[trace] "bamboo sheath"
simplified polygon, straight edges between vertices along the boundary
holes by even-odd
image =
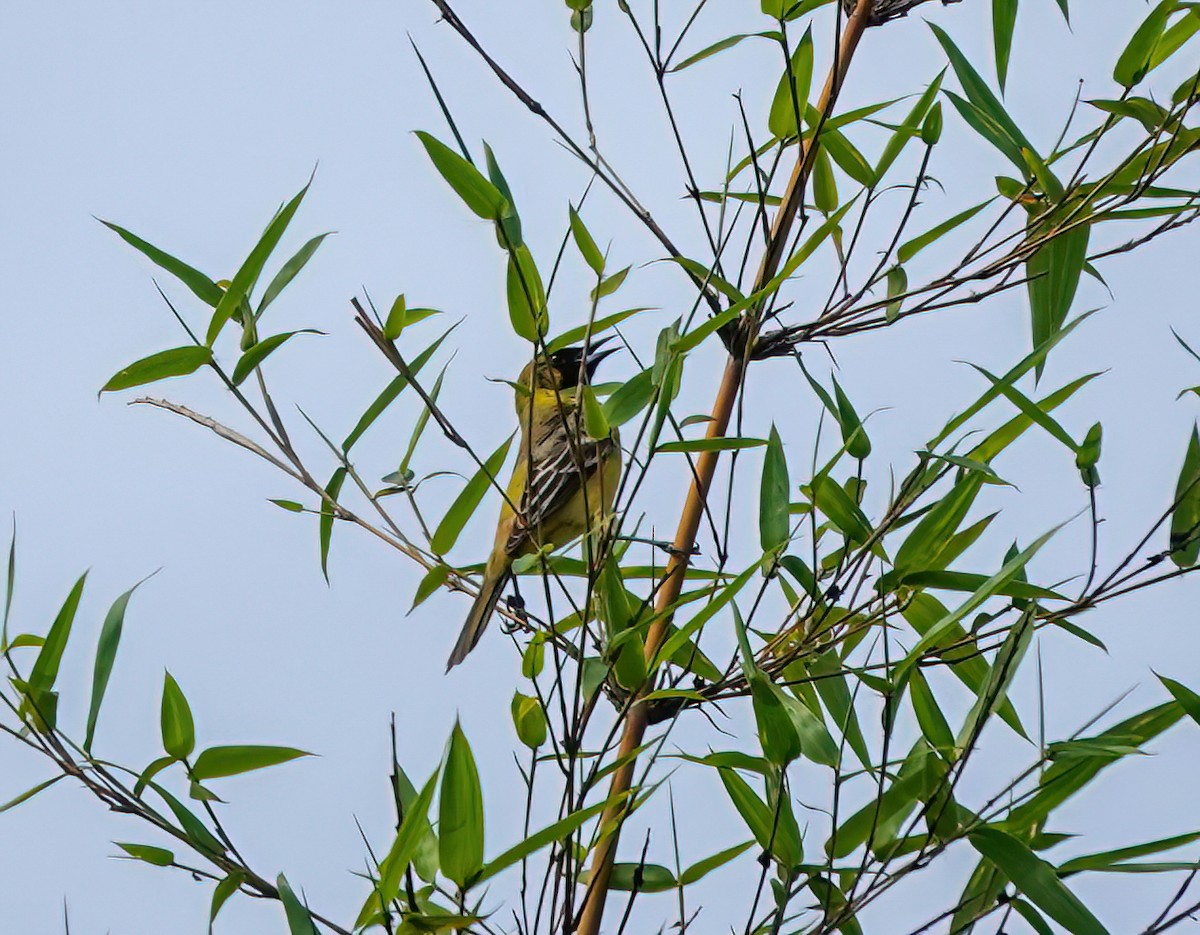
[[[622,764],[612,775],[609,794],[610,807],[602,814],[600,827],[614,826],[614,830],[597,844],[593,857],[590,879],[576,932],[580,935],[599,935],[623,814],[628,805],[622,797],[631,787],[637,760],[632,753],[641,745],[647,725],[646,706],[635,701],[627,712],[617,758]],[[678,599],[719,458],[718,450],[700,452],[690,489],[682,511],[670,558],[655,603],[655,612],[662,613]],[[759,291],[777,272],[819,148],[815,131],[810,142],[799,141],[800,153],[772,227],[770,238],[753,291]],[[858,0],[843,30],[836,57],[816,107],[823,120],[830,116],[858,43],[872,19],[874,0]],[[740,391],[758,327],[755,322],[746,338],[741,356],[731,355],[727,361],[708,422],[707,438],[724,437]],[[663,616],[652,624],[646,636],[645,653],[648,662],[654,658],[667,633],[669,617]]]

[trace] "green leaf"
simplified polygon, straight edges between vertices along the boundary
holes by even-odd
[[[790,517],[789,508],[790,486],[787,463],[781,439],[776,428],[772,425],[764,459],[760,489],[759,520],[760,542],[764,553],[772,554],[781,549],[787,544],[790,534]]]
[[[195,745],[194,724],[189,704],[175,679],[167,672],[165,676],[161,707],[161,731],[163,748],[167,754],[181,761],[191,755]]]
[[[648,864],[617,862],[612,865],[609,887],[612,891],[653,893],[673,890],[679,885],[671,871],[666,867],[656,864]]]
[[[118,597],[110,608],[103,623],[97,645],[94,667],[92,690],[83,749],[90,753],[100,710],[114,664],[121,637],[125,615],[129,600],[141,582]]]
[[[760,33],[736,34],[724,38],[687,57],[678,64],[668,69],[669,73],[678,72],[738,44],[746,38],[761,37],[768,34]]]
[[[895,298],[904,295],[908,289],[908,276],[903,266],[896,265],[889,270],[887,276],[887,296],[890,301],[886,307],[886,317],[888,321],[895,321],[899,316],[903,302],[903,298]]]
[[[711,872],[738,857],[753,845],[754,841],[747,841],[723,850],[699,861],[684,869],[679,878],[679,885],[684,886],[697,882]]]
[[[403,818],[395,839],[388,853],[380,864],[378,885],[375,893],[368,897],[355,924],[356,928],[363,926],[371,916],[379,911],[381,904],[386,905],[392,902],[399,894],[405,872],[416,856],[421,845],[432,832],[428,818],[428,813],[436,787],[437,775],[436,771],[429,779],[414,800],[405,804]]]
[[[331,503],[322,498],[319,525],[319,549],[321,569],[327,584],[329,580],[328,567],[328,559],[335,514]],[[348,473],[346,467],[338,467],[334,472],[325,488],[325,492],[330,499],[336,502]]]
[[[408,375],[401,374],[394,378],[364,413],[342,444],[343,452],[348,452],[366,431],[409,385]],[[448,329],[408,363],[408,369],[412,376],[418,375],[448,336],[457,326],[457,324]]]
[[[530,342],[535,342],[548,331],[548,318],[545,289],[534,259],[527,246],[521,245],[510,253],[507,269],[506,290],[507,302],[511,325],[516,335]]]
[[[939,142],[942,134],[944,121],[941,102],[936,102],[930,110],[921,126],[921,134],[922,142],[931,147]]]
[[[926,89],[906,117],[896,129],[886,145],[874,169],[874,180],[877,186],[913,137],[920,132],[925,120],[939,93],[945,73],[944,68]]]
[[[280,269],[269,284],[264,292],[255,317],[260,317],[265,310],[286,288],[305,266],[315,253],[329,233],[328,232],[314,237],[305,243]]]
[[[1107,935],[1106,930],[1096,918],[1060,880],[1054,867],[1040,858],[1021,841],[993,827],[982,827],[968,834],[970,842],[981,855],[992,861],[1032,903],[1074,935]]]
[[[173,852],[165,848],[149,845],[131,843],[113,842],[131,857],[161,867],[166,867],[171,865],[175,860]]]
[[[691,638],[701,630],[708,621],[725,607],[745,585],[759,567],[759,563],[755,562],[722,590],[697,614],[664,641],[657,652],[654,667],[657,668],[663,661],[672,659],[679,650],[684,647]]]
[[[1200,30],[1200,8],[1192,3],[1186,10],[1183,17],[1165,30],[1156,45],[1150,59],[1148,70],[1153,70],[1168,59]]]
[[[992,0],[993,33],[995,61],[998,82],[1002,92],[1004,91],[1010,58],[1014,31],[1018,12],[1018,0]]]
[[[801,740],[786,706],[784,692],[763,673],[756,669],[750,672],[749,677],[753,707],[759,739],[764,755],[768,761],[779,767],[785,767],[801,755]]]
[[[213,923],[228,899],[238,891],[245,878],[241,873],[234,871],[218,882],[214,890],[211,902],[209,916],[209,928],[208,935],[213,935]]]
[[[299,513],[304,511],[304,505],[296,501],[284,499],[269,499],[270,502],[289,512]]]
[[[593,805],[571,814],[530,835],[516,845],[495,858],[482,868],[475,880],[476,883],[481,883],[523,860],[540,849],[554,842],[563,840],[581,827],[587,821],[603,812],[610,803],[606,801]]]
[[[511,712],[518,738],[523,744],[531,749],[536,749],[546,742],[547,734],[547,719],[538,698],[525,695],[519,692],[514,693],[511,705]]]
[[[192,766],[191,776],[194,780],[201,781],[235,775],[287,762],[311,754],[294,748],[273,746],[230,745],[210,747],[201,752]]]
[[[171,377],[189,375],[206,364],[211,363],[213,358],[210,347],[189,345],[162,351],[141,359],[120,370],[107,381],[100,392],[122,390],[154,382]]]
[[[276,882],[280,900],[284,908],[290,935],[320,935],[319,931],[306,907],[295,894],[284,875],[280,873]]]
[[[1113,74],[1114,81],[1128,89],[1141,82],[1149,70],[1157,47],[1163,35],[1168,19],[1178,6],[1178,0],[1161,0],[1140,25],[1117,60]]]
[[[1024,148],[1033,149],[1000,102],[988,87],[986,83],[946,33],[937,25],[930,23],[930,27],[943,48],[968,100],[982,115],[995,124],[1016,149]]]
[[[1037,424],[1074,454],[1078,454],[1079,447],[1061,425],[1049,415],[1045,409],[1015,388],[1011,382],[997,377],[981,367],[971,364],[973,368],[987,378],[999,392],[1003,396],[1019,409],[1032,423]]]
[[[226,848],[200,820],[173,795],[153,781],[146,784],[155,791],[167,804],[193,847],[202,853],[220,855],[225,853]]]
[[[311,180],[275,216],[250,254],[240,267],[217,304],[208,329],[205,343],[211,348],[222,329],[242,303],[259,277],[267,261],[292,220],[311,184]]]
[[[207,305],[214,307],[220,302],[223,292],[208,276],[143,240],[124,228],[110,222],[98,219],[103,224],[157,265],[176,277]]]
[[[2,804],[0,804],[0,814],[10,810],[18,806],[31,799],[60,780],[67,777],[65,773],[60,773],[40,783]]]
[[[510,435],[487,459],[482,466],[466,484],[434,531],[430,547],[435,554],[443,555],[453,547],[466,524],[482,501],[488,489],[493,484],[506,459],[513,437]]]
[[[830,520],[850,542],[860,545],[864,543],[870,538],[872,530],[871,524],[858,505],[853,501],[840,484],[825,474],[819,474],[812,482],[812,500],[816,509]]]
[[[813,203],[822,214],[828,215],[837,208],[839,202],[837,186],[832,163],[828,151],[824,148],[820,148],[817,153],[813,166],[812,175]]]
[[[1061,877],[1079,872],[1110,869],[1122,861],[1177,848],[1200,839],[1200,832],[1191,832],[1129,846],[1072,858],[1061,865],[1057,871]]]
[[[38,692],[47,692],[53,688],[57,678],[63,654],[68,642],[87,576],[87,572],[76,581],[50,627],[42,647],[26,680],[29,689]]]
[[[842,389],[836,378],[832,378],[837,406],[837,416],[847,453],[858,461],[865,458],[871,453],[871,444],[862,423],[849,399]]]
[[[484,821],[482,791],[478,772],[472,752],[460,725],[456,720],[447,751],[440,792],[438,833],[439,861],[443,874],[462,889],[471,883],[483,868],[484,840]]]
[[[1184,569],[1195,565],[1200,554],[1200,431],[1194,426],[1188,445],[1182,469],[1176,486],[1175,501],[1171,516],[1170,533],[1170,557],[1175,564]]]
[[[508,250],[523,244],[523,236],[521,223],[510,187],[500,168],[490,145],[484,142],[485,159],[489,178],[506,201],[496,231],[498,241],[501,247]]]
[[[711,451],[739,450],[764,446],[768,443],[765,439],[741,437],[706,437],[665,443],[657,447],[656,453],[685,453]]]
[[[442,586],[447,581],[452,570],[448,565],[438,563],[433,566],[422,578],[414,594],[413,602],[409,609],[410,614]]]
[[[1089,487],[1095,487],[1099,482],[1099,475],[1096,467],[1101,453],[1102,433],[1102,423],[1096,422],[1088,431],[1078,450],[1076,458],[1076,467],[1080,470],[1083,481]]]
[[[428,133],[417,130],[416,134],[437,170],[473,213],[482,218],[496,222],[500,221],[507,203],[499,189],[464,158]]]
[[[604,404],[605,416],[611,427],[619,427],[637,416],[654,398],[657,392],[653,379],[653,369],[647,368],[628,380],[608,397]]]
[[[239,385],[258,368],[267,357],[292,337],[298,334],[325,334],[315,329],[301,329],[270,336],[250,346],[242,355],[235,366],[231,379],[234,385]]]
[[[614,293],[620,288],[627,276],[631,268],[628,266],[603,279],[591,292],[591,297],[592,301],[596,301]]]
[[[1169,691],[1186,714],[1200,725],[1200,695],[1177,681],[1155,673],[1159,680]]]
[[[573,206],[569,206],[569,221],[572,234],[577,247],[584,260],[597,276],[602,276],[605,268],[605,259],[584,223]]]
[[[931,690],[919,667],[911,671],[909,682],[913,707],[923,735],[928,742],[945,756],[952,757],[955,747],[954,735]]]
[[[968,221],[990,204],[993,199],[989,199],[957,214],[920,235],[907,241],[901,245],[897,253],[898,263],[903,264],[908,262],[921,251],[945,235]]]
[[[774,812],[733,769],[718,766],[718,774],[734,806],[759,845],[787,867],[794,867],[801,861],[802,855],[788,835],[779,833],[784,822],[777,821]]]
[[[862,154],[841,131],[827,127],[822,130],[820,138],[821,148],[827,152],[834,162],[852,179],[867,189],[874,183],[874,170]],[[810,122],[815,120],[810,112]],[[818,115],[815,119],[818,123],[820,119]]]
[[[780,138],[794,137],[798,134],[797,115],[805,115],[812,81],[814,54],[812,34],[810,27],[804,34],[779,82],[772,101],[768,118],[768,127],[773,136]]]
[[[1089,226],[1081,226],[1058,236],[1037,250],[1026,263],[1027,287],[1031,310],[1033,344],[1036,348],[1055,335],[1062,327],[1077,292],[1081,273],[1086,262],[1090,233]],[[1039,364],[1036,371],[1040,377],[1043,365]]]
[[[894,562],[895,574],[902,579],[907,573],[923,570],[938,570],[946,568],[952,559],[943,557],[946,546],[966,518],[983,484],[984,476],[977,471],[962,476],[948,494],[936,503],[919,521],[896,552]]]
[[[594,341],[597,336],[639,313],[653,310],[647,307],[637,307],[628,309],[597,319],[593,322],[584,324],[568,330],[546,344],[546,353],[551,354],[566,347],[581,343],[588,335]]]

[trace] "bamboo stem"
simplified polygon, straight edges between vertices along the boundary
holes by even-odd
[[[635,701],[628,710],[617,758],[625,761],[611,776],[609,802],[619,802],[604,811],[599,827],[612,826],[614,830],[598,842],[593,858],[590,879],[577,931],[578,935],[599,935],[625,804],[624,794],[630,789],[636,764],[633,753],[641,744],[648,723],[645,705]],[[674,547],[654,606],[659,614],[674,604],[680,594],[719,457],[719,450],[701,452],[677,530]],[[754,291],[759,290],[777,273],[817,155],[820,123],[808,143],[800,139],[800,153],[773,225]],[[871,21],[875,0],[858,0],[843,32],[834,61],[817,105],[822,124],[832,111],[860,39]],[[724,437],[734,410],[756,334],[748,333],[739,357],[730,354],[714,401],[706,438]],[[648,630],[645,645],[646,659],[652,661],[666,636],[670,618],[664,614]]]

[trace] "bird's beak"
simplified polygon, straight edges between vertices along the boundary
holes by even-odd
[[[600,362],[621,349],[620,345],[600,350],[603,346],[614,339],[611,335],[592,341],[587,349],[584,361],[589,382],[593,376]]]

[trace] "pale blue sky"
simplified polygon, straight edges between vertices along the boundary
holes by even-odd
[[[18,514],[17,628],[42,630],[80,570],[93,569],[76,639],[62,678],[64,719],[82,721],[94,637],[109,601],[140,577],[164,568],[134,599],[96,749],[138,767],[157,756],[158,700],[165,666],[190,695],[201,743],[292,743],[322,757],[223,784],[233,834],[264,873],[283,870],[322,912],[352,918],[364,894],[356,816],[380,845],[389,822],[386,722],[397,711],[402,759],[413,776],[428,775],[459,712],[489,781],[489,853],[510,842],[518,820],[503,787],[514,782],[508,704],[518,673],[512,646],[493,631],[465,667],[443,677],[441,662],[467,607],[461,596],[439,595],[405,618],[417,577],[412,566],[351,529],[337,529],[328,588],[318,572],[313,524],[264,502],[300,493],[266,467],[167,414],[124,406],[129,393],[96,400],[96,390],[115,369],[182,338],[151,285],[152,267],[91,218],[113,219],[219,278],[230,275],[277,204],[318,175],[280,255],[322,230],[338,231],[270,315],[274,329],[315,326],[331,335],[296,342],[271,363],[278,396],[298,403],[333,434],[345,431],[390,375],[351,323],[348,300],[364,288],[382,303],[399,293],[467,320],[457,333],[448,410],[486,451],[510,430],[507,390],[483,379],[514,374],[525,353],[503,314],[503,264],[490,229],[467,213],[431,170],[411,129],[447,134],[407,41],[411,32],[438,75],[468,141],[490,141],[509,175],[533,249],[548,261],[587,176],[535,121],[503,95],[428,4],[410,3],[127,3],[10,6],[0,19],[0,120],[3,124],[0,255],[6,290],[0,322],[0,514]],[[1173,401],[1177,390],[1200,381],[1167,326],[1197,339],[1194,231],[1104,268],[1116,299],[1086,282],[1077,308],[1107,305],[1051,362],[1047,386],[1095,369],[1110,372],[1062,411],[1076,437],[1104,415],[1104,555],[1111,561],[1168,502],[1197,400]],[[211,889],[180,875],[111,859],[114,839],[163,843],[66,783],[0,819],[0,929],[24,935],[61,931],[62,899],[70,904],[73,933],[203,932]],[[906,471],[913,451],[980,382],[957,358],[1003,369],[1028,343],[1023,298],[1015,296],[835,346],[842,381],[870,422],[875,445]],[[1122,710],[1130,714],[1162,698],[1149,667],[1200,687],[1195,584],[1182,581],[1089,618],[1111,657],[1059,635],[1044,642],[1051,736],[1068,733],[1127,688],[1141,686]],[[1039,146],[1051,143],[1083,77],[1086,97],[1113,96],[1108,72],[1120,42],[1147,7],[1124,0],[1082,2],[1071,35],[1050,0],[1029,0],[1022,8],[1008,102]],[[614,9],[601,2],[589,56],[602,145],[688,252],[702,252],[647,73]],[[1064,813],[1058,830],[1088,831],[1090,850],[1200,828],[1200,806],[1188,787],[1200,764],[1193,724],[1155,745],[1156,759],[1121,765]],[[462,5],[461,13],[549,109],[580,126],[564,7],[526,1]],[[676,92],[701,178],[721,173],[738,87],[761,123],[779,65],[765,41],[684,74]],[[1073,516],[1086,502],[1069,455],[1034,435],[998,467],[1022,492],[1004,492],[997,550]],[[918,91],[941,67],[941,52],[919,16],[867,35],[846,97],[847,105]],[[948,113],[953,138],[932,167],[948,193],[930,192],[922,228],[976,197],[1004,167]],[[1174,883],[1169,879],[1072,881],[1115,933],[1145,925]],[[684,828],[685,847],[697,858],[745,837],[711,777],[681,773],[677,796],[703,820]],[[646,347],[688,296],[676,272],[662,265],[634,269],[620,301],[667,308],[630,333]],[[593,197],[587,220],[621,266],[660,254],[609,198]],[[959,888],[969,851],[877,911],[875,932],[929,917],[922,896]],[[923,8],[990,72],[990,15],[976,2]],[[383,422],[358,450],[367,477],[391,471],[406,444],[411,408]],[[750,0],[713,0],[688,48],[732,32],[768,28]],[[227,906],[218,931],[238,935],[285,930],[277,907],[240,899]],[[11,743],[0,745],[0,800],[48,776],[46,766]],[[154,388],[201,411],[236,419],[228,398],[206,379]],[[1075,572],[1086,529],[1078,520],[1034,570],[1045,582]],[[818,412],[811,398],[771,411],[802,461]],[[584,277],[570,268],[560,286],[557,327],[581,321]],[[983,748],[1002,777],[1027,762],[1031,752],[998,733]],[[794,372],[778,362],[757,369],[749,393],[763,404]],[[736,871],[714,879],[702,933],[730,922],[714,894],[745,882]],[[652,520],[669,525],[681,482],[659,474]],[[712,390],[699,364],[679,411],[705,409]],[[800,798],[820,798],[820,774],[800,773]],[[647,925],[672,911],[646,897]],[[481,558],[468,535],[454,558]],[[1023,678],[1017,696],[1029,706],[1035,683]],[[163,283],[197,321],[186,292]],[[426,470],[446,451],[432,440]]]

